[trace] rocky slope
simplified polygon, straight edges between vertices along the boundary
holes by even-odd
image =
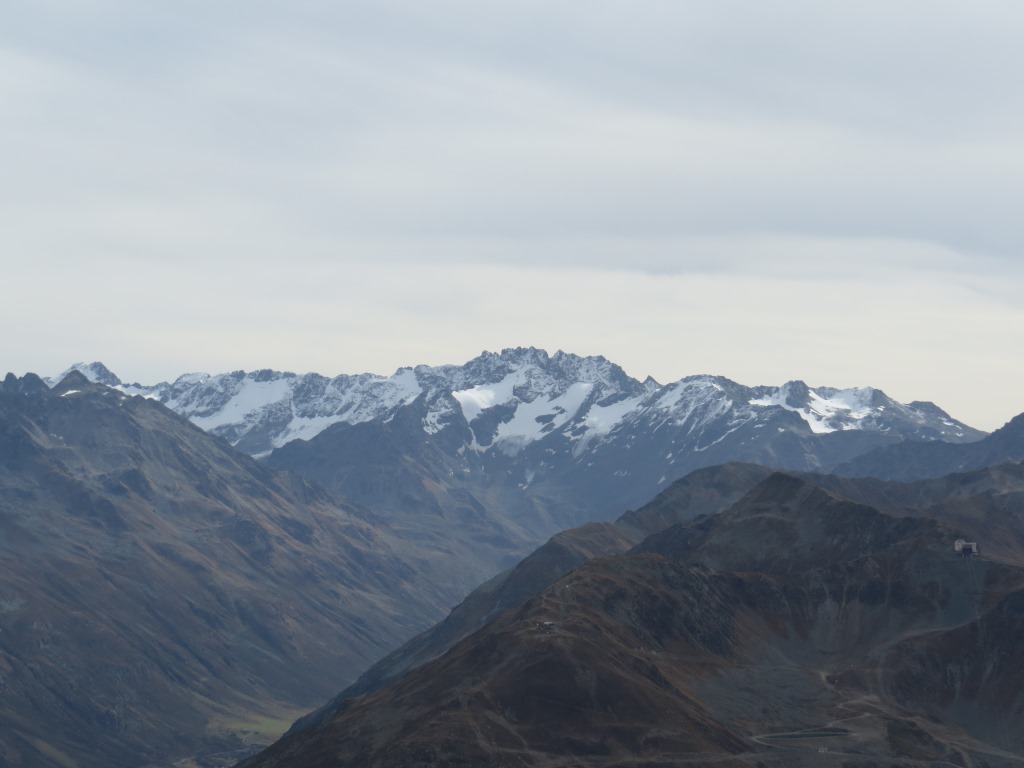
[[[329,718],[338,712],[350,698],[377,690],[387,682],[439,656],[461,639],[526,599],[539,593],[576,568],[597,557],[625,553],[652,534],[680,522],[719,512],[739,500],[747,491],[772,473],[770,469],[755,465],[729,464],[698,470],[678,481],[641,509],[627,512],[613,523],[592,523],[557,534],[513,567],[497,575],[474,590],[440,622],[381,659],[325,706],[298,721],[292,729],[301,729]]]
[[[298,713],[320,703],[388,649],[433,622],[456,595],[418,579],[416,558],[367,511],[339,502],[294,475],[272,471],[151,400],[130,397],[73,373],[51,390],[38,377],[6,377],[0,391],[0,766],[162,766],[203,753],[205,765],[224,764],[256,743],[280,732]]]
[[[1024,616],[1024,563],[958,557],[951,541],[970,532],[924,517],[900,517],[839,497],[798,477],[773,473],[723,513],[682,522],[649,537],[629,554],[593,559],[461,641],[442,656],[366,696],[351,699],[330,716],[293,732],[246,766],[265,768],[289,766],[637,766],[702,765],[761,766],[1018,765],[1024,760],[1022,682],[1017,633]]]
[[[774,472],[762,466],[734,463],[698,470],[677,481],[642,508],[624,513],[615,523],[593,523],[559,533],[516,565],[476,589],[444,619],[383,658],[323,708],[299,720],[293,728],[303,728],[336,714],[348,699],[377,690],[390,680],[441,655],[456,642],[596,556],[624,554],[647,537],[703,515],[715,515],[733,504]],[[985,556],[1024,564],[1024,464],[1008,463],[969,473],[907,483],[804,473],[794,474],[805,482],[846,499],[876,507],[892,515],[927,517],[982,538]]]

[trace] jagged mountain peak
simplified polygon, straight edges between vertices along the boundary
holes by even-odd
[[[547,351],[533,347],[504,348],[499,352],[485,351],[475,358],[462,365],[449,365],[437,367],[421,366],[416,368],[417,373],[455,374],[463,372],[473,379],[484,378],[483,383],[494,383],[486,377],[501,378],[514,371],[532,369],[554,378],[564,378],[593,383],[599,381],[633,381],[622,369],[602,356],[581,356],[559,350],[549,355]]]
[[[784,398],[787,405],[798,407],[804,404],[810,396],[811,389],[801,380],[791,380],[782,385],[779,389],[780,396]]]
[[[72,368],[60,381],[53,385],[52,392],[58,395],[67,395],[78,391],[94,389],[98,383],[94,381],[81,370]]]
[[[76,371],[82,374],[91,382],[113,387],[122,386],[123,382],[101,362],[96,361],[88,364],[80,362],[74,364],[59,375],[45,380],[48,385],[52,387],[64,380],[71,373]]]
[[[11,372],[8,372],[4,380],[0,386],[0,391],[9,394],[37,394],[47,392],[49,388],[45,381],[36,374],[32,373],[28,373],[20,378]]]
[[[552,358],[547,351],[543,349],[530,346],[528,347],[514,347],[504,348],[497,355],[500,359],[517,360],[527,363],[543,364]],[[489,353],[484,352],[485,355]]]
[[[209,380],[212,376],[208,373],[202,372],[189,372],[181,375],[175,379],[174,384],[182,386],[193,384],[198,384]],[[232,375],[239,376],[244,376],[244,371],[237,371]]]
[[[472,431],[471,447],[478,450],[494,447],[510,456],[545,436],[579,426],[578,421],[595,408],[599,411],[618,404],[629,398],[638,399],[645,390],[644,385],[628,376],[621,368],[602,357],[581,357],[560,351],[551,356],[542,350],[530,348],[487,353],[463,366],[417,372],[419,380],[428,384],[432,397],[426,421],[435,432],[460,417]]]

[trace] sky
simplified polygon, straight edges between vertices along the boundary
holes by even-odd
[[[125,381],[152,384],[187,372],[269,368],[299,372],[390,374],[402,365],[462,363],[484,351],[524,345],[606,357],[634,376],[667,383],[692,374],[720,374],[750,386],[802,379],[812,386],[873,386],[904,402],[929,399],[970,425],[990,431],[1024,410],[1024,257],[1024,5],[1017,1],[863,0],[856,3],[719,0],[527,0],[219,1],[34,0],[5,6],[0,23],[0,369],[54,376],[75,362],[101,360]]]

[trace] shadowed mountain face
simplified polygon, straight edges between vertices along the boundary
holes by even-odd
[[[911,440],[893,445],[878,447],[838,465],[835,470],[836,474],[853,477],[862,476],[893,480],[909,481],[977,470],[999,463],[1024,461],[1024,414],[1021,414],[994,432],[980,440],[970,443],[956,443],[939,441],[923,442]]]
[[[880,481],[869,478],[848,479],[835,476],[814,476],[810,480],[835,493],[895,513],[927,517],[940,521],[965,532],[974,532],[985,540],[985,554],[988,558],[1024,562],[1024,464],[1008,462],[978,470],[948,475],[944,477],[907,482]]]
[[[401,543],[378,530],[372,517],[354,507],[343,506],[295,476],[273,472],[152,401],[124,395],[73,374],[51,391],[32,377],[4,381],[0,399],[0,766],[136,766],[168,763],[199,753],[221,753],[220,764],[286,725],[297,713],[321,702],[389,648],[430,624],[457,594],[422,585]]]
[[[678,523],[650,536],[629,554],[594,558],[453,646],[448,652],[373,693],[344,702],[329,716],[296,729],[246,766],[580,766],[761,765],[765,766],[1020,765],[1024,760],[1024,668],[1020,663],[1019,631],[1024,620],[1023,563],[959,557],[952,549],[954,538],[971,533],[922,516],[897,516],[835,495],[798,477],[774,473],[721,514]]]

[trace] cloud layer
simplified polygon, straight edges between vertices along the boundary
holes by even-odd
[[[1022,367],[1013,357],[1024,331],[1024,224],[1014,204],[1024,193],[1024,103],[1019,86],[1024,9],[1012,2],[817,3],[813,2],[439,2],[151,3],[51,1],[8,12],[0,37],[0,245],[5,271],[3,348],[10,369],[54,373],[76,359],[101,358],[124,377],[153,380],[197,368],[272,367],[337,373],[464,360],[484,349],[520,343],[607,355],[634,373],[666,380],[697,372],[722,373],[751,384],[801,377],[818,384],[881,386],[897,397],[932,399],[976,426],[993,428],[1024,408]]]

